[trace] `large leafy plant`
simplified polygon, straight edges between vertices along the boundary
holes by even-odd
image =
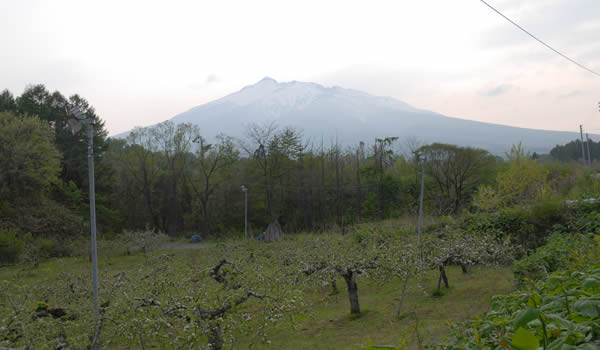
[[[524,289],[511,294],[494,297],[491,311],[482,317],[478,317],[463,323],[452,325],[453,334],[445,344],[433,346],[434,349],[509,349],[532,350],[542,349],[546,350],[563,349],[598,349],[600,345],[600,264],[586,272],[577,271],[557,273],[538,283],[531,283]]]

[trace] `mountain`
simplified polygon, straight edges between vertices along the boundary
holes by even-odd
[[[424,143],[438,142],[483,148],[495,154],[501,155],[513,145],[522,142],[526,149],[532,152],[546,153],[557,144],[564,144],[580,137],[577,132],[549,131],[521,128],[449,117],[430,111],[418,109],[393,98],[373,96],[363,92],[339,87],[325,87],[320,84],[294,81],[281,83],[267,77],[260,81],[215,101],[195,107],[172,118],[175,123],[193,123],[199,125],[202,135],[209,139],[220,133],[243,139],[247,125],[254,123],[266,123],[274,121],[280,126],[291,126],[303,131],[304,136],[311,139],[314,143],[329,145],[337,139],[342,145],[356,145],[361,141],[372,143],[375,138],[398,136],[401,141],[412,137]],[[114,137],[125,137],[126,133]]]

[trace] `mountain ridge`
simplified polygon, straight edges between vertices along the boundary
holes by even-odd
[[[280,126],[290,126],[302,130],[305,136],[314,139],[335,139],[343,145],[357,145],[361,140],[368,143],[378,137],[397,136],[401,139],[415,138],[424,143],[439,142],[482,148],[500,156],[510,149],[511,145],[522,142],[526,149],[533,152],[546,153],[557,144],[563,144],[579,137],[577,132],[543,130],[516,127],[451,117],[427,110],[416,108],[404,102],[391,97],[375,96],[359,90],[348,89],[337,86],[327,87],[316,83],[295,81],[279,82],[272,78],[266,77],[256,83],[244,87],[238,91],[213,101],[192,108],[171,118],[174,123],[191,123],[199,125],[202,135],[209,139],[221,133],[240,139],[244,137],[247,124],[275,122]],[[127,136],[127,132],[113,136],[117,138]]]

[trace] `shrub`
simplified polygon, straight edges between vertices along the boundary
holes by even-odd
[[[51,239],[41,239],[35,243],[35,253],[41,258],[48,258],[69,256],[72,254],[72,250],[70,246],[65,244],[65,242],[56,241]]]
[[[48,258],[52,256],[52,252],[57,244],[52,240],[48,239],[41,239],[37,244],[38,252],[39,250],[39,255],[44,258]]]
[[[600,212],[592,212],[582,215],[584,216],[579,216],[574,219],[572,225],[575,230],[582,233],[596,234],[600,234]]]
[[[552,233],[554,225],[560,225],[567,226],[571,219],[571,215],[570,211],[562,201],[548,201],[541,201],[531,206],[517,206],[505,208],[494,213],[486,213],[482,212],[473,214],[466,215],[461,224],[462,228],[468,231],[476,233],[493,233],[499,238],[510,237],[513,242],[521,246],[527,251],[532,250],[542,245],[545,241],[546,237]]]
[[[572,234],[560,233],[557,232],[551,235],[548,239],[545,245],[537,249],[534,253],[523,259],[515,262],[513,270],[518,283],[522,283],[526,278],[536,280],[546,277],[550,273],[557,271],[566,267],[571,262],[580,256],[585,254],[586,251],[596,246],[596,241],[593,235]]]
[[[71,239],[82,234],[82,232],[87,232],[85,220],[60,204],[51,200],[42,200],[31,206],[22,206],[14,210],[14,215],[1,221],[18,228],[25,232],[31,232],[34,237],[51,237],[58,240],[67,239]]]
[[[459,349],[556,349],[600,349],[600,298],[600,264],[579,271],[556,273],[544,280],[531,285],[526,288],[507,295],[495,296],[492,301],[492,310],[486,314],[467,321],[452,325],[452,334],[445,343],[428,347],[428,349],[450,350]]]
[[[0,229],[0,263],[6,264],[10,264],[18,262],[21,257],[25,247],[27,240],[30,235],[21,235],[17,230],[11,229]]]

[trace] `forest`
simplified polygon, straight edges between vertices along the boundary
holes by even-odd
[[[248,124],[246,139],[202,134],[202,126],[167,122],[133,130],[125,139],[109,139],[102,120],[84,98],[49,91],[42,85],[34,85],[15,98],[7,89],[0,96],[0,330],[0,347],[17,348],[230,348],[311,348],[550,349],[593,349],[600,345],[600,244],[599,185],[593,161],[584,164],[577,151],[580,141],[554,147],[548,155],[530,155],[522,145],[507,145],[506,154],[497,157],[482,149],[437,143],[423,144],[416,139],[401,140],[391,135],[345,147],[332,140],[306,140],[300,130],[274,124]],[[100,263],[100,313],[90,313],[88,168],[86,129],[71,133],[67,110],[75,105],[94,120],[94,152]],[[244,186],[247,190],[250,238],[257,238],[271,222],[279,222],[285,235],[276,242],[244,241]],[[172,242],[186,242],[194,234],[207,242],[192,249],[170,249]],[[422,233],[416,224],[422,187],[425,218]],[[589,142],[593,160],[598,146]]]
[[[2,148],[0,219],[3,225],[50,239],[70,239],[87,231],[81,228],[89,216],[86,128],[73,135],[69,130],[65,106],[78,106],[94,121],[94,152],[99,234],[110,237],[124,230],[155,229],[173,236],[197,234],[207,239],[236,235],[244,229],[244,196],[240,186],[248,187],[248,211],[250,231],[256,237],[272,220],[279,220],[285,232],[320,231],[375,220],[416,214],[421,181],[421,170],[425,170],[424,208],[427,214],[437,216],[456,214],[471,208],[495,186],[499,197],[504,196],[503,192],[516,190],[531,196],[531,188],[508,189],[504,178],[509,177],[511,159],[526,157],[525,149],[507,147],[506,157],[493,156],[484,150],[445,144],[422,145],[417,139],[399,140],[391,134],[353,146],[341,146],[333,140],[305,140],[301,131],[274,124],[248,124],[247,139],[236,140],[226,135],[202,135],[202,126],[165,122],[146,128],[136,128],[124,139],[109,139],[104,124],[85,99],[77,95],[66,98],[59,92],[50,93],[42,84],[30,87],[16,98],[6,89],[0,96],[0,109],[3,127],[2,144],[11,146]],[[550,153],[550,160],[539,160],[530,168],[532,179],[553,188],[551,193],[581,195],[569,180],[578,170],[566,163],[578,161],[580,142],[576,141],[563,146],[557,145]],[[600,154],[597,143],[591,142],[592,155]],[[521,186],[535,187],[524,182]]]

